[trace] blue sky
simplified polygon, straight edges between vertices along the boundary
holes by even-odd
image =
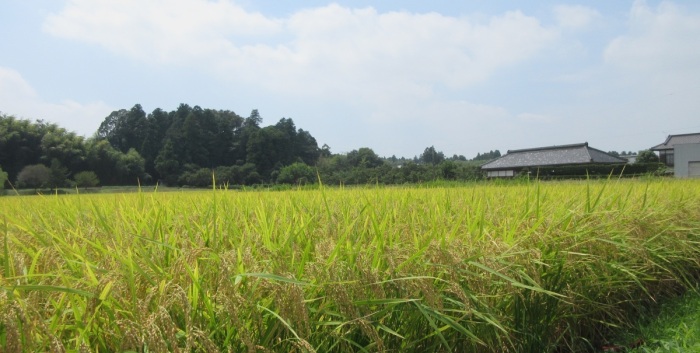
[[[140,103],[148,113],[157,108],[173,110],[181,103],[215,109],[232,110],[244,117],[258,108],[267,126],[286,116],[336,152],[346,152],[362,147],[372,147],[380,155],[413,157],[431,145],[448,155],[461,154],[470,158],[480,152],[586,142],[602,150],[641,150],[662,142],[668,134],[700,132],[700,1],[593,1],[577,2],[543,1],[345,1],[157,0],[104,1],[100,0],[5,0],[0,7],[0,111],[22,118],[47,120],[89,137],[110,112]]]

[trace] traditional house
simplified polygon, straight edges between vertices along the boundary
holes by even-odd
[[[651,150],[659,153],[660,161],[670,168],[673,168],[675,177],[700,177],[700,133],[694,133],[690,134],[669,135],[665,142],[651,148]]]
[[[627,163],[627,160],[613,156],[605,152],[588,146],[588,143],[566,145],[515,150],[509,150],[506,155],[485,164],[481,168],[487,173],[487,177],[512,177],[525,170],[534,172],[538,169],[551,167],[574,166],[611,165],[622,165]]]
[[[637,154],[628,154],[626,155],[620,155],[620,158],[626,159],[628,164],[635,164],[638,156]]]

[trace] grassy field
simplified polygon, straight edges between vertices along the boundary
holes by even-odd
[[[0,198],[2,253],[0,264],[0,345],[4,352],[52,351],[59,352],[169,351],[178,352],[508,352],[585,351],[599,349],[612,332],[631,326],[639,313],[696,285],[700,272],[700,181],[669,179],[515,184],[474,184],[457,187],[320,189],[299,191],[217,191],[9,197]]]
[[[681,297],[670,300],[655,308],[641,318],[635,326],[616,337],[606,347],[608,352],[647,353],[700,352],[700,292],[692,291]]]

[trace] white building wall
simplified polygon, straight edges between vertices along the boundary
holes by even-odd
[[[674,167],[674,175],[677,177],[683,178],[692,177],[689,174],[689,164],[694,164],[691,162],[700,162],[700,144],[675,144],[674,147],[675,162]],[[694,177],[699,177],[695,175]],[[693,165],[697,165],[696,163]]]

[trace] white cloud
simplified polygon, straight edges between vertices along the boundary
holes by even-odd
[[[562,28],[577,29],[586,27],[601,17],[600,13],[596,10],[582,5],[558,5],[553,9],[556,21]]]
[[[0,106],[5,107],[11,107],[16,104],[22,104],[23,102],[36,96],[34,89],[23,78],[19,73],[8,68],[0,67],[0,97],[3,101]]]
[[[82,135],[89,136],[95,132],[102,121],[113,109],[102,102],[92,102],[85,104],[69,100],[64,100],[57,103],[44,101],[18,71],[7,68],[0,67],[0,109],[4,114],[13,115],[19,118],[33,120],[44,120],[48,122],[55,123],[59,126]]]
[[[297,95],[318,96],[352,95],[358,99],[372,99],[386,92],[403,92],[408,95],[429,93],[432,86],[463,87],[484,81],[499,70],[526,61],[558,37],[556,31],[543,27],[537,19],[515,11],[492,17],[483,22],[431,13],[388,12],[380,13],[373,8],[352,9],[335,4],[302,10],[280,19],[266,17],[259,13],[249,12],[232,2],[223,0],[214,2],[193,0],[163,1],[117,1],[72,0],[62,11],[47,17],[44,30],[56,36],[100,45],[124,56],[154,64],[175,64],[209,71],[218,77],[253,84],[264,89]]]
[[[250,37],[254,38],[280,32],[280,25],[273,19],[269,19],[257,13],[249,13],[229,1],[179,0],[163,0],[147,1],[133,0],[113,1],[71,0],[60,13],[48,16],[44,25],[46,31],[56,36],[100,45],[114,52],[155,64],[187,62],[191,60],[221,55],[241,44],[236,39]]]
[[[336,74],[345,71],[347,76],[372,82],[387,80],[399,81],[406,80],[419,83],[434,82],[455,86],[469,85],[487,78],[500,68],[517,63],[528,58],[553,39],[554,34],[541,26],[538,21],[519,12],[511,12],[493,18],[487,23],[473,23],[466,19],[443,16],[435,13],[419,14],[400,12],[378,13],[372,8],[354,10],[334,5],[295,13],[288,21],[288,28],[296,35],[292,47],[295,53],[307,60],[309,74],[315,68],[325,66]]]
[[[697,116],[700,109],[700,101],[696,98],[700,92],[700,51],[697,44],[700,33],[700,13],[685,10],[672,2],[663,2],[654,8],[650,7],[643,1],[636,1],[629,13],[627,33],[617,37],[609,43],[604,53],[607,72],[616,79],[608,90],[618,98],[618,104],[627,107],[626,115],[621,115],[618,119],[624,119],[635,125],[648,126],[649,131],[657,131],[660,138],[669,133],[687,133],[697,131]]]
[[[337,125],[318,121],[313,124],[321,140],[330,142],[338,152],[369,145],[382,155],[419,149],[432,145],[446,152],[463,154],[464,144],[475,143],[492,148],[508,141],[484,136],[499,136],[512,122],[521,123],[501,107],[470,103],[466,100],[442,98],[441,91],[453,92],[482,83],[502,70],[514,67],[536,56],[559,38],[558,30],[544,27],[538,19],[513,11],[477,20],[434,13],[380,12],[371,7],[351,8],[335,4],[297,11],[284,18],[272,18],[250,12],[230,1],[118,1],[73,0],[61,11],[48,17],[43,28],[54,36],[99,45],[121,56],[151,64],[198,70],[239,86],[246,85],[269,95],[279,104],[283,100],[298,99],[328,107],[317,119],[330,118],[352,120],[350,129],[338,131]]]
[[[696,79],[700,69],[700,51],[697,46],[690,43],[696,43],[700,37],[700,15],[687,13],[673,3],[663,2],[654,10],[641,1],[637,1],[631,9],[629,21],[630,33],[614,38],[606,49],[604,55],[606,62],[625,69],[637,71],[644,75],[659,73],[661,75],[677,73],[683,73],[686,77],[691,71]]]
[[[474,146],[482,152],[495,148],[526,147],[533,144],[532,137],[541,134],[542,126],[562,123],[552,116],[508,111],[508,95],[526,93],[500,92],[504,100],[493,99],[490,104],[475,104],[463,92],[485,82],[507,70],[518,69],[561,42],[561,29],[579,29],[591,25],[600,16],[597,11],[581,6],[559,6],[554,11],[560,27],[546,27],[536,18],[517,11],[477,18],[448,16],[436,13],[381,12],[372,7],[352,8],[335,4],[297,11],[283,18],[273,18],[247,10],[234,2],[225,0],[123,1],[69,0],[64,8],[46,19],[44,30],[54,36],[100,46],[123,57],[156,66],[197,71],[211,75],[219,81],[265,93],[266,99],[282,105],[284,100],[303,100],[317,114],[313,129],[328,128],[317,137],[321,143],[328,142],[338,152],[369,145],[382,155],[414,150],[418,153],[431,144],[449,154],[464,154],[465,146]],[[326,124],[323,120],[341,119],[352,120],[352,129],[339,129],[336,122]],[[338,147],[341,140],[350,141]]]

